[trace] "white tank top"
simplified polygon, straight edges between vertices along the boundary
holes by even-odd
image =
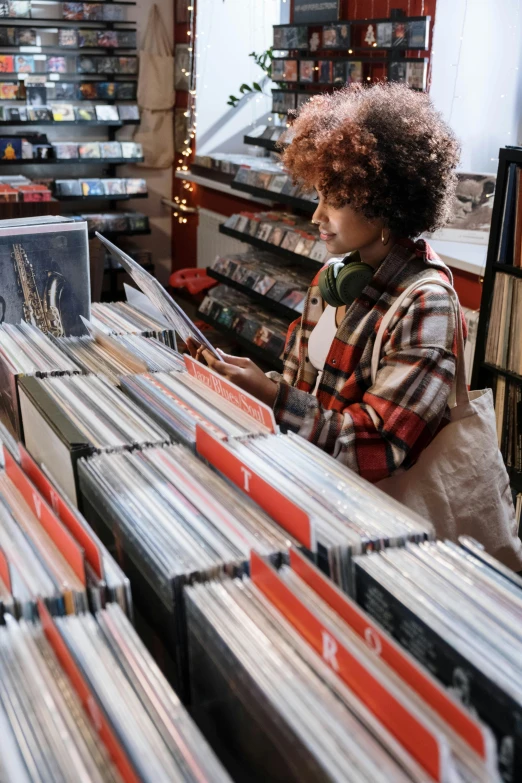
[[[316,395],[324,370],[324,365],[332,343],[337,331],[336,318],[336,308],[330,305],[326,305],[326,307],[319,319],[310,336],[308,344],[308,353],[309,359],[312,365],[318,372],[317,378],[313,394]]]

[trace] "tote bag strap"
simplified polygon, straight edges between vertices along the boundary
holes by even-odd
[[[384,334],[396,313],[406,298],[415,290],[427,283],[439,285],[449,291],[455,314],[457,333],[457,365],[454,379],[448,400],[448,404],[450,408],[460,405],[465,405],[470,401],[466,383],[463,332],[459,304],[453,287],[438,276],[430,275],[417,280],[405,289],[393,303],[382,319],[376,338],[372,355],[371,366],[371,380],[374,385],[378,369]]]

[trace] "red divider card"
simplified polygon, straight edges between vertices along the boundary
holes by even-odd
[[[44,529],[79,579],[86,585],[86,580],[83,550],[81,548],[51,509],[6,448],[4,446],[4,457],[6,474],[22,495],[24,499]]]
[[[63,499],[59,493],[24,447],[19,443],[20,461],[23,470],[42,496],[52,508],[69,531],[84,550],[85,558],[100,580],[104,579],[103,563],[101,554],[96,541],[89,533],[85,526],[79,521],[70,507]]]
[[[337,637],[333,632],[322,623],[319,617],[305,606],[271,566],[260,556],[252,550],[251,557],[251,578],[254,583],[325,661],[428,773],[437,781],[442,781],[444,774],[444,753],[438,738],[418,717],[410,712],[364,665]]]
[[[196,426],[196,447],[199,454],[253,499],[276,521],[301,544],[311,551],[315,550],[315,537],[311,521],[307,513],[242,462],[225,443],[213,437],[209,431],[202,427]]]
[[[277,433],[277,427],[272,409],[235,385],[188,355],[183,355],[188,373],[230,403],[251,417],[255,422],[264,426],[271,433]]]
[[[9,592],[12,593],[12,588],[10,568],[9,563],[5,554],[4,550],[0,547],[0,577],[4,583]]]
[[[140,783],[140,779],[135,772],[126,754],[119,741],[82,674],[81,670],[70,651],[43,601],[38,598],[38,607],[40,620],[45,634],[57,657],[62,668],[68,677],[74,689],[82,702],[84,708],[89,715],[96,731],[110,754],[125,783]]]
[[[290,566],[359,636],[365,640],[371,650],[380,657],[435,711],[451,726],[454,730],[481,758],[486,759],[487,751],[487,744],[483,727],[455,700],[451,698],[441,685],[426,671],[362,610],[357,604],[344,594],[302,554],[293,547],[290,551]]]

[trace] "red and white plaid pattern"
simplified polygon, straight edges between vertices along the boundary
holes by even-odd
[[[432,269],[452,284],[452,274],[426,242],[402,240],[394,246],[361,295],[349,308],[329,351],[316,398],[311,394],[318,374],[308,358],[308,339],[324,309],[316,275],[309,290],[302,317],[290,325],[286,343],[283,374],[269,373],[270,377],[280,382],[274,409],[276,419],[283,429],[292,431],[312,442],[370,481],[376,482],[394,473],[397,469],[410,467],[448,419],[447,401],[455,373],[457,351],[455,313],[448,290],[427,281],[405,299],[384,335],[378,372],[375,383],[371,385],[371,357],[381,318],[401,292]]]

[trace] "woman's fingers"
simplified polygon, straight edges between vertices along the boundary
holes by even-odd
[[[247,358],[243,357],[239,357],[231,355],[225,353],[219,349],[217,349],[222,358],[226,363],[239,367],[243,368],[247,368],[251,360]]]
[[[199,343],[192,337],[187,337],[186,344],[190,354],[193,358],[197,358],[197,352],[201,347]]]

